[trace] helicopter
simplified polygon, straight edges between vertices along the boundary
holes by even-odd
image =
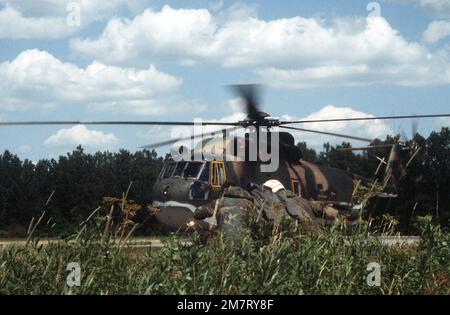
[[[435,115],[396,116],[353,118],[342,118],[322,120],[298,121],[282,121],[270,117],[267,113],[260,111],[257,99],[258,85],[240,85],[232,86],[244,103],[248,114],[244,120],[226,123],[217,123],[235,126],[246,129],[252,127],[250,133],[242,137],[229,137],[228,130],[235,131],[235,127],[165,141],[142,147],[150,149],[169,144],[181,143],[186,140],[202,139],[192,150],[182,145],[172,147],[172,158],[167,159],[153,187],[153,206],[159,210],[155,215],[158,221],[164,225],[176,229],[188,226],[193,222],[193,215],[198,207],[220,198],[226,187],[235,186],[245,188],[252,184],[264,185],[270,187],[269,183],[275,182],[279,187],[289,190],[299,197],[309,201],[321,201],[341,211],[361,210],[363,206],[354,202],[355,185],[374,185],[373,180],[347,171],[313,163],[304,160],[302,152],[295,144],[295,140],[290,130],[314,133],[360,141],[371,142],[375,140],[355,136],[289,126],[290,124],[319,122],[323,123],[341,121],[359,121],[363,120],[431,117]],[[371,197],[386,198],[395,198],[397,194],[395,186],[399,169],[404,171],[399,151],[410,149],[402,142],[391,144],[375,145],[354,148],[354,150],[368,150],[384,148],[391,148],[387,162],[383,159],[380,163],[386,165],[382,191],[374,191]],[[275,160],[276,168],[264,171],[262,167],[268,165],[267,156],[270,151],[280,153]],[[256,159],[250,159],[252,146]],[[239,155],[238,148],[243,148],[243,154]],[[416,151],[411,156],[417,155]]]
[[[151,125],[174,126],[222,126],[222,129],[159,142],[141,147],[145,149],[152,149],[176,144],[186,140],[200,139],[197,145],[190,149],[182,145],[172,147],[171,158],[167,158],[153,186],[152,193],[152,206],[158,210],[154,217],[162,224],[173,229],[185,228],[192,220],[196,209],[220,197],[224,189],[231,186],[247,187],[250,183],[262,185],[275,182],[281,187],[308,201],[322,201],[341,210],[348,211],[362,208],[353,202],[353,193],[358,182],[368,186],[373,181],[351,172],[309,162],[303,159],[303,155],[299,147],[295,145],[295,139],[291,132],[296,131],[319,134],[372,143],[373,139],[324,131],[296,127],[291,125],[304,125],[312,123],[322,123],[363,121],[397,119],[411,119],[441,117],[450,117],[450,114],[415,115],[299,120],[286,121],[275,118],[260,110],[258,98],[258,85],[232,85],[233,89],[243,101],[247,115],[243,120],[229,122],[215,121],[198,122],[186,121],[8,121],[0,122],[0,126],[59,125]],[[393,144],[380,146],[367,146],[358,149],[367,150],[382,147],[391,147],[388,161],[382,161],[386,164],[383,191],[373,192],[372,196],[382,198],[396,198],[395,185],[388,185],[395,180],[393,169],[399,163],[398,151],[402,144]],[[236,130],[246,131],[245,137],[229,136]]]

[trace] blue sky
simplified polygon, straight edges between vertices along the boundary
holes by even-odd
[[[264,110],[273,116],[298,119],[303,118],[357,117],[369,115],[434,114],[450,112],[450,0],[384,0],[369,5],[369,1],[287,1],[161,1],[141,0],[17,1],[0,0],[0,120],[191,120],[195,118],[229,121],[239,117],[239,101],[223,86],[236,83],[264,83],[265,87],[262,101]],[[133,151],[139,147],[171,136],[173,129],[160,127],[100,126],[46,126],[42,127],[1,127],[0,151],[8,149],[22,157],[34,160],[59,156],[81,144],[90,151],[125,148]],[[397,120],[366,123],[345,123],[307,126],[316,129],[372,137],[395,133],[402,127],[409,134],[410,122]],[[419,132],[426,135],[450,124],[448,119],[422,119]],[[305,140],[318,149],[324,141],[339,143],[342,139],[297,133],[296,140]]]

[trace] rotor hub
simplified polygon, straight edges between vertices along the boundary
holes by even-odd
[[[279,126],[280,125],[280,121],[277,119],[267,119],[265,118],[261,120],[247,119],[246,119],[239,121],[239,125],[243,127],[244,128],[246,128],[250,126],[256,126],[254,127],[264,126],[268,128],[273,127]]]

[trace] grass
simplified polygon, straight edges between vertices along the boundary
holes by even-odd
[[[116,226],[106,217],[93,213],[73,235],[59,242],[44,246],[38,244],[32,232],[36,228],[30,224],[29,243],[25,246],[10,246],[0,251],[0,294],[450,294],[450,236],[428,220],[420,222],[422,239],[418,247],[404,246],[385,246],[369,235],[382,232],[388,235],[393,223],[389,222],[376,228],[369,223],[364,223],[350,229],[340,222],[330,227],[323,227],[315,233],[304,234],[292,225],[283,223],[276,234],[271,233],[274,229],[267,224],[257,224],[249,218],[249,228],[238,237],[229,240],[220,234],[204,243],[198,235],[192,235],[192,245],[186,245],[178,241],[175,235],[167,240],[164,248],[157,251],[146,248],[129,248],[125,243],[135,230],[132,225]],[[81,286],[69,287],[65,281],[69,273],[66,269],[69,262],[78,262],[81,267]],[[371,261],[381,265],[381,287],[371,287],[367,285],[367,266]]]

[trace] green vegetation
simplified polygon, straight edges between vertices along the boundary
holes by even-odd
[[[393,227],[393,222],[387,220],[383,226],[373,227],[369,222],[352,229],[346,228],[342,222],[312,234],[303,234],[294,227],[283,223],[278,233],[271,235],[272,227],[264,224],[253,225],[240,237],[230,240],[218,235],[205,244],[198,236],[193,235],[191,244],[181,243],[174,238],[168,240],[165,247],[157,252],[148,248],[131,248],[124,244],[132,232],[132,228],[115,227],[109,218],[95,213],[83,223],[75,234],[59,242],[44,246],[38,244],[32,233],[38,222],[31,225],[28,245],[7,247],[0,251],[0,294],[450,294],[450,235],[442,232],[440,228],[432,224],[429,216],[418,223],[422,238],[418,247],[406,246],[387,246],[372,238],[369,230],[389,234]],[[78,262],[81,268],[81,286],[68,287],[66,280],[69,273],[66,269],[69,262]],[[370,272],[366,268],[371,261],[381,265],[381,287],[368,286],[366,279]]]

